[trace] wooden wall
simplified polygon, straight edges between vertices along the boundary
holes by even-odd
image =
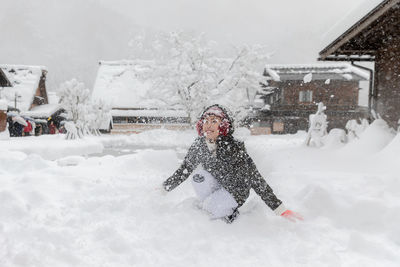
[[[384,46],[379,49],[376,57],[375,68],[374,100],[373,107],[391,127],[397,128],[398,122],[400,118],[400,37],[392,39],[384,44]]]
[[[271,82],[270,86],[281,88],[281,98],[280,102],[271,106],[271,111],[260,111],[257,117],[250,123],[256,127],[255,131],[259,131],[259,127],[267,129],[266,132],[275,133],[295,133],[299,130],[308,130],[309,116],[317,111],[317,103],[322,102],[327,106],[326,112],[328,119],[328,129],[336,128],[340,128],[344,129],[348,120],[357,119],[368,118],[368,112],[366,108],[364,109],[358,107],[359,85],[359,81],[331,80],[329,84],[325,84],[325,80],[315,80],[309,83],[303,83],[303,81],[293,81]],[[312,102],[299,102],[299,97],[300,91],[306,91],[309,90],[313,92]],[[257,122],[258,118],[261,121]]]
[[[323,102],[329,109],[342,110],[354,110],[358,105],[359,85],[358,81],[353,81],[331,80],[329,84],[325,84],[325,80],[318,80],[308,83],[303,83],[303,81],[293,81],[275,82],[270,86],[275,86],[282,89],[282,97],[281,104],[275,108],[279,109],[283,108],[285,109],[289,108],[293,109],[314,110],[316,103]],[[299,97],[300,91],[306,91],[309,90],[313,92],[312,102],[299,102]]]

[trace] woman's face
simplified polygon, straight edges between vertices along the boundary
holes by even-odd
[[[219,135],[219,126],[221,123],[221,118],[217,116],[213,115],[209,115],[203,119],[203,125],[202,129],[205,137],[209,140],[211,141],[215,141]]]

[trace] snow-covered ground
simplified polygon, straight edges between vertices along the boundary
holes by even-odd
[[[194,207],[194,193],[188,181],[164,196],[157,188],[178,166],[195,135],[195,131],[177,132],[158,130],[130,136],[104,136],[75,141],[64,140],[62,136],[51,136],[16,138],[0,141],[0,266],[222,266],[400,266],[400,183],[399,174],[400,135],[395,136],[378,120],[364,132],[361,138],[346,145],[326,148],[311,148],[303,146],[305,134],[278,136],[250,136],[247,130],[238,130],[238,137],[245,141],[249,153],[275,192],[289,208],[301,213],[305,218],[304,222],[293,223],[277,216],[253,192],[236,222],[230,225],[218,220],[210,220],[204,212]]]

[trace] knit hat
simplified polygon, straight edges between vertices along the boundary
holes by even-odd
[[[219,126],[219,134],[224,136],[231,135],[233,132],[233,121],[228,114],[227,110],[221,106],[220,106],[216,104],[211,106],[205,109],[205,110],[202,114],[199,120],[196,124],[196,128],[198,132],[199,136],[203,136],[203,120],[208,116],[213,115],[218,117],[221,118],[221,123]]]

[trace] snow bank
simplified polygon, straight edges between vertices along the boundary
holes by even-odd
[[[219,220],[210,220],[207,214],[197,209],[193,191],[188,180],[169,194],[161,194],[160,183],[174,172],[183,158],[181,151],[186,149],[196,136],[195,130],[180,132],[157,130],[129,136],[104,136],[97,138],[87,138],[75,144],[58,136],[48,136],[41,138],[13,138],[8,142],[21,147],[22,139],[33,146],[37,140],[43,146],[58,145],[69,151],[65,144],[80,147],[76,155],[59,156],[55,162],[27,152],[0,150],[0,266],[24,266],[219,266],[397,266],[400,261],[400,231],[398,225],[400,218],[400,183],[396,169],[386,167],[384,172],[379,168],[366,168],[373,162],[378,165],[391,156],[398,160],[399,135],[394,138],[381,121],[377,121],[366,130],[358,142],[372,142],[364,152],[351,160],[343,157],[343,151],[358,152],[363,143],[353,142],[338,150],[309,148],[303,145],[306,134],[267,136],[252,136],[244,129],[236,132],[244,141],[259,170],[286,206],[303,214],[305,222],[293,223],[276,216],[253,191],[241,210],[241,214],[233,224],[228,225]],[[86,150],[88,143],[125,149],[128,144],[140,146],[133,153],[115,157],[110,155],[85,157],[79,155]],[[378,160],[370,161],[373,155],[381,155]]]
[[[349,153],[355,155],[365,155],[373,153],[376,153],[380,151],[394,138],[394,134],[390,128],[384,120],[378,119],[373,122],[365,131],[360,134],[360,138],[353,141],[343,148],[343,153]]]
[[[396,176],[398,172],[399,174],[400,168],[399,162],[400,148],[400,134],[398,133],[386,147],[379,152],[376,156],[376,160],[383,166],[386,171],[397,170]]]
[[[37,154],[46,159],[52,160],[72,155],[87,155],[95,153],[100,153],[103,151],[104,147],[102,143],[94,137],[87,137],[83,139],[69,140],[65,140],[65,135],[45,135],[41,136],[35,136],[19,138],[13,138],[9,140],[0,140],[0,146],[2,150],[19,151],[28,154]]]
[[[197,133],[193,130],[181,131],[173,131],[162,129],[152,130],[143,132],[139,134],[125,135],[121,135],[117,136],[109,135],[108,136],[104,135],[100,137],[101,141],[105,146],[110,147],[132,146],[145,147],[177,147],[175,146],[184,147],[189,147],[196,137]]]
[[[4,131],[0,132],[0,140],[9,140],[10,138],[10,134],[8,128],[8,126]]]

